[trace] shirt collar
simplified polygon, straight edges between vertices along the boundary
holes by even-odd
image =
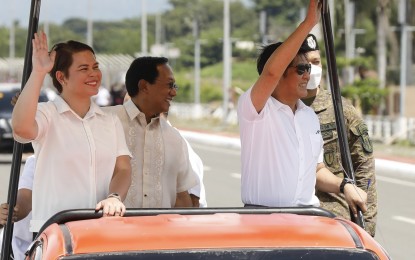
[[[54,100],[58,113],[62,114],[68,111],[70,111],[74,113],[73,111],[63,98],[61,96],[57,95]],[[100,114],[101,115],[105,114],[104,112],[95,102],[91,101],[91,105],[86,117],[84,118],[88,118],[89,117],[88,115]]]
[[[297,110],[301,110],[307,107],[309,107],[303,103],[305,102],[302,102],[299,98],[299,101],[298,99],[296,104],[297,106]]]
[[[145,114],[139,110],[139,109],[134,103],[131,99],[127,101],[123,104],[123,105],[131,121],[137,118],[141,117],[145,119]],[[154,118],[153,117],[151,121],[158,119],[159,119],[159,116],[158,116]]]
[[[271,100],[273,100],[273,102],[278,110],[283,108],[285,107],[289,107],[285,104],[284,104],[278,100],[271,96]],[[307,107],[300,99],[298,101],[297,99],[296,105],[297,109],[295,110],[301,110],[305,108],[306,107]]]

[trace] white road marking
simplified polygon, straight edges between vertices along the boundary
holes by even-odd
[[[415,187],[415,183],[413,182],[406,181],[393,178],[376,175],[376,180],[383,181],[383,182],[387,182],[400,185],[411,187]]]
[[[231,177],[239,179],[241,179],[241,174],[239,173],[231,173]]]
[[[415,219],[413,219],[401,216],[393,216],[392,218],[396,220],[404,222],[415,225]]]

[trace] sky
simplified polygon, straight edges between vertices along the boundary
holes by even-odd
[[[142,1],[144,1],[148,13],[153,13],[162,12],[170,8],[167,0],[41,0],[40,23],[48,21],[60,24],[67,19],[72,17],[87,18],[90,13],[92,20],[120,20],[125,18],[138,17],[141,15],[141,11]],[[0,26],[10,26],[13,20],[18,20],[21,26],[27,26],[29,22],[29,16],[30,12],[31,0],[0,0],[1,5],[0,12]]]

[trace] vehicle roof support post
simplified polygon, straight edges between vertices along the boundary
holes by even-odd
[[[330,13],[328,5],[328,0],[321,0],[323,5],[322,12],[322,22],[325,45],[329,75],[329,79],[335,115],[339,146],[341,154],[341,159],[343,168],[347,177],[355,181],[355,175],[348,145],[347,134],[345,126],[341,95],[337,71],[337,67],[334,49],[334,43],[330,17]],[[365,225],[362,211],[358,207],[358,215],[356,219],[351,211],[350,213],[352,221],[364,228]]]
[[[24,65],[21,89],[23,89],[29,77],[32,70],[32,40],[34,37],[34,33],[37,32],[38,28],[41,0],[32,0],[31,2],[30,17],[29,21],[28,34],[26,44],[25,58]],[[10,206],[11,209],[13,208],[16,203],[18,186],[18,183],[20,175],[20,169],[22,158],[23,144],[14,141],[12,162],[11,169],[9,185],[7,202]],[[2,245],[1,258],[3,260],[9,259],[11,251],[11,244],[13,229],[12,218],[13,214],[13,210],[8,211],[8,219],[5,227],[4,228],[3,241]]]

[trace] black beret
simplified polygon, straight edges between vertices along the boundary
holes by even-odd
[[[307,52],[312,51],[319,50],[319,48],[317,40],[314,34],[308,34],[306,38],[302,44],[300,48],[300,52]]]

